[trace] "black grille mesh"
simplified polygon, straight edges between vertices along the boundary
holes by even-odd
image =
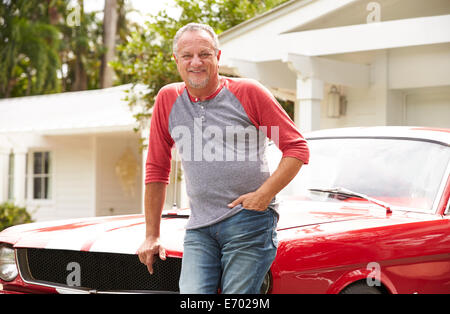
[[[67,285],[67,277],[72,271],[67,269],[67,264],[75,262],[80,265],[80,271],[81,287],[96,290],[105,291],[128,290],[146,290],[178,292],[179,288],[178,284],[181,268],[181,258],[167,258],[164,262],[157,257],[154,264],[154,274],[150,275],[145,265],[140,262],[137,255],[93,252],[70,251],[66,250],[36,249],[27,249],[27,255],[29,271],[33,281],[37,281]]]

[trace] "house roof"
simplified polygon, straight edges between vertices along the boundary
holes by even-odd
[[[331,12],[333,12],[352,3],[360,1],[361,0],[342,0],[338,1],[332,0],[290,0],[267,11],[243,22],[223,32],[219,35],[220,43],[225,43],[251,31],[260,27],[266,27],[270,24],[271,33],[281,34],[286,32],[291,29],[315,20]],[[307,9],[304,15],[298,12],[304,11],[305,7]],[[280,18],[284,19],[280,24]]]
[[[12,98],[0,100],[0,133],[23,132],[38,132],[42,134],[65,134],[89,132],[132,130],[136,125],[136,121],[126,99],[127,95],[125,91],[131,88],[133,84],[128,84],[109,88],[75,92],[69,92],[54,94]]]
[[[245,32],[249,28],[253,28],[261,24],[264,24],[284,14],[287,12],[307,4],[315,0],[290,0],[279,5],[261,14],[255,16],[222,32],[219,36],[220,41],[226,41],[241,33]]]
[[[274,20],[278,19],[282,16],[287,16],[291,15],[294,17],[285,19],[282,29],[278,34],[304,31],[363,24],[368,24],[367,20],[371,13],[374,13],[374,7],[369,5],[369,2],[360,0],[290,0],[279,5],[265,12],[224,31],[219,36],[221,42],[226,42],[250,30],[269,23]],[[450,14],[450,2],[447,0],[430,0],[426,1],[418,0],[378,0],[375,4],[377,3],[381,22],[404,19],[444,15]],[[317,6],[304,16],[298,12],[308,6]]]
[[[425,45],[440,44],[450,42],[450,36],[447,30],[450,26],[450,2],[446,0],[432,0],[425,2],[418,0],[380,0],[370,3],[377,4],[377,11],[369,6],[367,1],[357,0],[291,0],[263,14],[238,25],[220,34],[219,38],[222,52],[220,66],[225,69],[235,67],[233,60],[245,60],[253,62],[264,62],[276,60],[285,60],[288,54],[296,54],[306,56],[324,56],[338,54]],[[378,14],[379,22],[371,21],[372,16]]]

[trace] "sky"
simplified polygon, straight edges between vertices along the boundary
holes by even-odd
[[[171,5],[174,1],[172,0],[125,0],[128,2],[139,12],[130,13],[127,17],[138,22],[142,22],[145,21],[145,15],[150,13],[155,14],[163,9],[167,9],[170,16],[176,16],[180,13]],[[104,6],[104,0],[84,0],[84,9],[86,12],[95,11],[99,11],[103,10]]]

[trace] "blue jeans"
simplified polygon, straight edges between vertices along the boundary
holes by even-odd
[[[271,209],[261,212],[243,209],[236,215],[210,226],[196,229],[186,230],[180,280],[180,293],[193,294],[210,294],[217,293],[219,288],[222,293],[246,293],[255,294],[259,293],[265,275],[269,270],[272,263],[276,256],[277,244],[276,232],[277,216]]]

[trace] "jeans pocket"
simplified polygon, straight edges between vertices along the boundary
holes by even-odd
[[[244,210],[250,212],[259,214],[263,214],[269,212],[269,208],[267,208],[263,210],[258,210],[250,209],[243,207],[241,208]]]

